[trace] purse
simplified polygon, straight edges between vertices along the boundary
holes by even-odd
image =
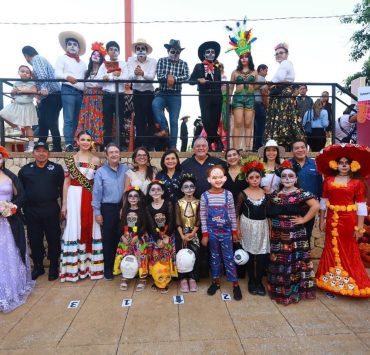
[[[312,117],[311,110],[309,110],[309,120],[305,123],[304,128],[305,133],[307,134],[311,134],[312,132]]]

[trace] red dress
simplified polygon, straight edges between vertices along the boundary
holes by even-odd
[[[354,297],[370,297],[370,280],[365,269],[360,256],[358,245],[354,236],[354,227],[357,226],[357,211],[356,203],[365,202],[365,186],[364,182],[358,179],[352,179],[346,184],[339,184],[334,182],[335,177],[327,177],[324,182],[322,198],[328,198],[327,205],[327,211],[326,234],[325,244],[316,275],[318,287],[331,292]]]

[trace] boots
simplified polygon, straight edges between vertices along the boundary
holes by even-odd
[[[58,279],[59,273],[58,266],[59,262],[57,258],[56,260],[50,260],[50,264],[48,278],[49,281],[54,281],[54,280]]]
[[[32,280],[36,280],[37,278],[45,273],[44,267],[42,262],[40,262],[34,261],[34,266],[33,270],[31,274],[32,278]]]

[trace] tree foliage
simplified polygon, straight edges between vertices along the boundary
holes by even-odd
[[[355,31],[351,38],[352,43],[353,41],[352,50],[350,56],[353,61],[357,61],[362,58],[366,55],[370,48],[370,0],[362,0],[362,3],[356,4],[353,11],[353,15],[343,17],[341,20],[342,23],[353,23],[361,25],[361,30]]]

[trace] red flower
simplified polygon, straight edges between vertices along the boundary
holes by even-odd
[[[252,167],[255,168],[258,166],[258,161],[254,160],[252,163]]]
[[[288,160],[284,160],[282,164],[281,163],[281,167],[286,168],[292,168],[292,163]]]

